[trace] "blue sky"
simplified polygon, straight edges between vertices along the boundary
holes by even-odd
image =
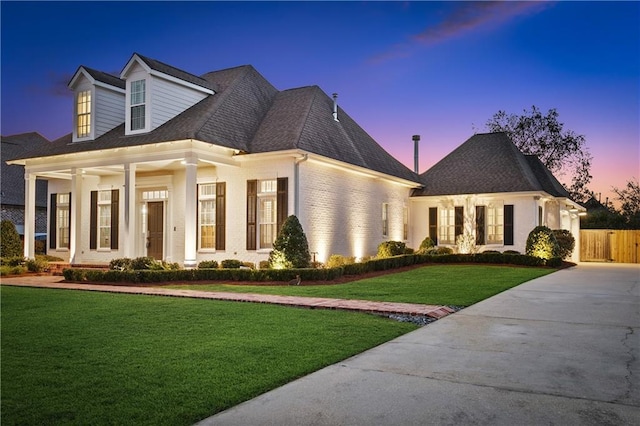
[[[640,2],[250,2],[1,2],[1,134],[7,135],[36,130],[51,140],[71,132],[72,100],[66,85],[80,64],[118,75],[134,51],[196,74],[250,63],[279,90],[317,84],[328,94],[338,92],[340,106],[394,156],[413,169],[413,134],[421,134],[420,169],[421,173],[478,131],[483,131],[486,121],[499,110],[519,114],[535,105],[544,112],[556,107],[566,128],[585,136],[594,159],[590,189],[610,197],[610,186],[623,187],[631,177],[640,178]]]

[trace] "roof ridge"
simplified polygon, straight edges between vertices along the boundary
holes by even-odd
[[[305,86],[313,89],[311,99],[309,103],[308,101],[308,106],[304,114],[304,118],[301,122],[300,126],[297,130],[297,138],[295,142],[296,148],[299,148],[303,132],[310,117],[310,113],[314,104],[316,100],[317,94],[317,90],[321,90],[316,84],[311,86]],[[295,90],[293,89],[287,89],[279,93]]]

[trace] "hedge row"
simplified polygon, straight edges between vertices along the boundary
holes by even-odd
[[[345,265],[341,267],[318,269],[199,269],[179,270],[142,270],[126,271],[86,269],[65,269],[63,273],[66,281],[149,283],[180,281],[253,281],[257,282],[274,281],[289,281],[300,275],[302,281],[329,281],[339,278],[344,275],[358,275],[370,272],[389,270],[418,264],[439,263],[464,263],[507,264],[525,266],[540,266],[559,267],[562,263],[561,258],[553,258],[546,261],[535,256],[498,253],[481,253],[477,254],[455,254],[441,255],[411,254],[371,260],[364,262]]]

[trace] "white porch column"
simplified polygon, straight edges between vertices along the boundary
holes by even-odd
[[[31,259],[35,259],[35,200],[36,176],[28,172],[25,172],[25,200],[24,223],[24,257]]]
[[[82,169],[71,168],[71,192],[70,215],[70,245],[69,252],[71,264],[77,264],[81,262],[80,252],[81,242],[82,212],[81,204],[82,205]]]
[[[136,248],[136,164],[130,164],[128,163],[124,165],[125,176],[124,189],[124,249],[123,253],[124,257],[132,258],[136,257],[135,246]]]
[[[197,203],[197,158],[194,154],[190,153],[185,157],[186,180],[185,187],[185,206],[184,211],[185,235],[184,242],[185,246],[184,259],[184,268],[194,268],[197,264],[196,258],[197,254],[197,223],[196,219]]]

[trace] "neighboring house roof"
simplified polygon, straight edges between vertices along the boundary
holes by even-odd
[[[0,203],[4,205],[10,205],[25,206],[25,177],[24,166],[18,165],[7,165],[4,161],[19,156],[26,156],[35,150],[50,142],[37,132],[27,133],[0,137],[1,143],[1,180]],[[47,203],[47,181],[36,180],[36,207],[46,207]]]
[[[569,198],[569,194],[537,157],[523,154],[505,133],[486,133],[473,136],[420,176],[424,187],[413,192],[413,196],[470,194],[535,191],[543,191],[553,196]]]
[[[31,156],[22,156],[14,159],[50,156],[187,139],[193,139],[249,153],[259,153],[298,149],[414,182],[419,182],[417,175],[389,154],[340,108],[338,113],[339,123],[333,119],[333,100],[316,86],[279,91],[274,87],[250,65],[246,65],[208,73],[199,78],[205,80],[216,92],[152,131],[142,134],[126,136],[124,123],[92,141],[72,144],[71,133],[43,147]],[[162,63],[140,56],[150,66],[165,67],[162,72],[171,71]]]

